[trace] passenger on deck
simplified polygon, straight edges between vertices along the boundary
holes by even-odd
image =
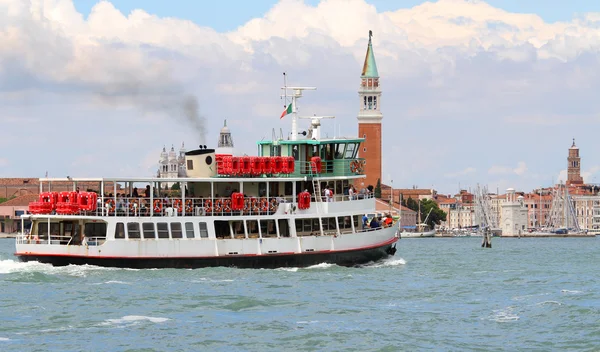
[[[385,223],[386,227],[388,227],[392,226],[393,222],[393,218],[392,218],[391,214],[387,214],[386,216]]]
[[[364,215],[362,219],[362,228],[363,230],[368,228],[369,227],[368,224],[368,219],[367,215]]]
[[[350,185],[348,191],[349,200],[354,200],[355,194],[355,190],[353,185]]]
[[[382,220],[377,218],[378,217],[373,217],[373,218],[370,223],[370,227],[371,229],[375,229],[381,227],[380,222],[378,221]]]
[[[137,198],[139,197],[137,187],[133,189],[132,197]]]
[[[150,185],[147,185],[145,191],[145,195],[143,195],[147,198],[150,198],[151,191],[150,190]]]

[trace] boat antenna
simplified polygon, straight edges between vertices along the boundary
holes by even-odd
[[[288,107],[287,106],[287,79],[286,72],[283,72],[284,88],[284,96],[280,98],[284,98],[284,108]]]

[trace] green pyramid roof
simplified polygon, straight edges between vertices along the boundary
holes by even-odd
[[[376,63],[373,51],[371,38],[373,33],[369,30],[369,39],[367,51],[362,71],[361,78],[377,78],[379,77]]]

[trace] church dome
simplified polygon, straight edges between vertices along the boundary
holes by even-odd
[[[160,155],[160,162],[166,161],[168,157],[168,155],[166,151],[166,149],[164,146]]]

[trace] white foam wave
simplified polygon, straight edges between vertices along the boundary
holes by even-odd
[[[520,318],[517,314],[513,313],[512,308],[510,307],[505,308],[507,309],[495,310],[494,310],[492,315],[489,318],[490,320],[498,322],[507,322],[516,321],[520,319]]]
[[[45,274],[64,274],[72,276],[83,277],[87,276],[87,273],[94,271],[106,271],[123,270],[119,268],[111,268],[88,265],[72,265],[55,267],[50,264],[46,264],[34,261],[27,262],[23,262],[7,259],[9,260],[0,260],[0,274],[23,273],[39,272]]]
[[[325,263],[321,263],[311,266],[310,266],[305,269],[323,269],[330,268],[334,266],[335,266],[335,264]]]
[[[564,289],[560,291],[562,292],[560,293],[571,294],[579,294],[583,293],[582,291],[574,290],[568,290]]]
[[[535,305],[545,305],[552,304],[557,305],[561,305],[563,304],[557,301],[542,301],[544,302],[540,302]]]
[[[1,337],[0,336],[0,341],[10,341],[10,339],[9,338]]]
[[[403,258],[399,258],[395,259],[388,258],[381,261],[375,262],[368,265],[366,266],[369,267],[377,268],[382,267],[392,267],[397,266],[404,265],[407,263],[406,262]]]
[[[274,270],[283,271],[292,272],[296,272],[300,269],[296,267],[281,267],[283,268],[278,268]]]
[[[313,324],[318,323],[321,321],[315,320],[313,321],[298,321],[297,324]]]
[[[29,272],[46,270],[52,267],[52,266],[48,264],[44,264],[37,262],[23,262],[7,259],[9,260],[0,260],[0,274],[8,274],[18,272]]]
[[[104,321],[101,325],[111,325],[132,324],[136,324],[140,322],[147,321],[154,323],[163,323],[171,319],[167,318],[157,317],[141,316],[132,315],[130,316],[125,316],[121,318],[115,319],[108,319]]]

